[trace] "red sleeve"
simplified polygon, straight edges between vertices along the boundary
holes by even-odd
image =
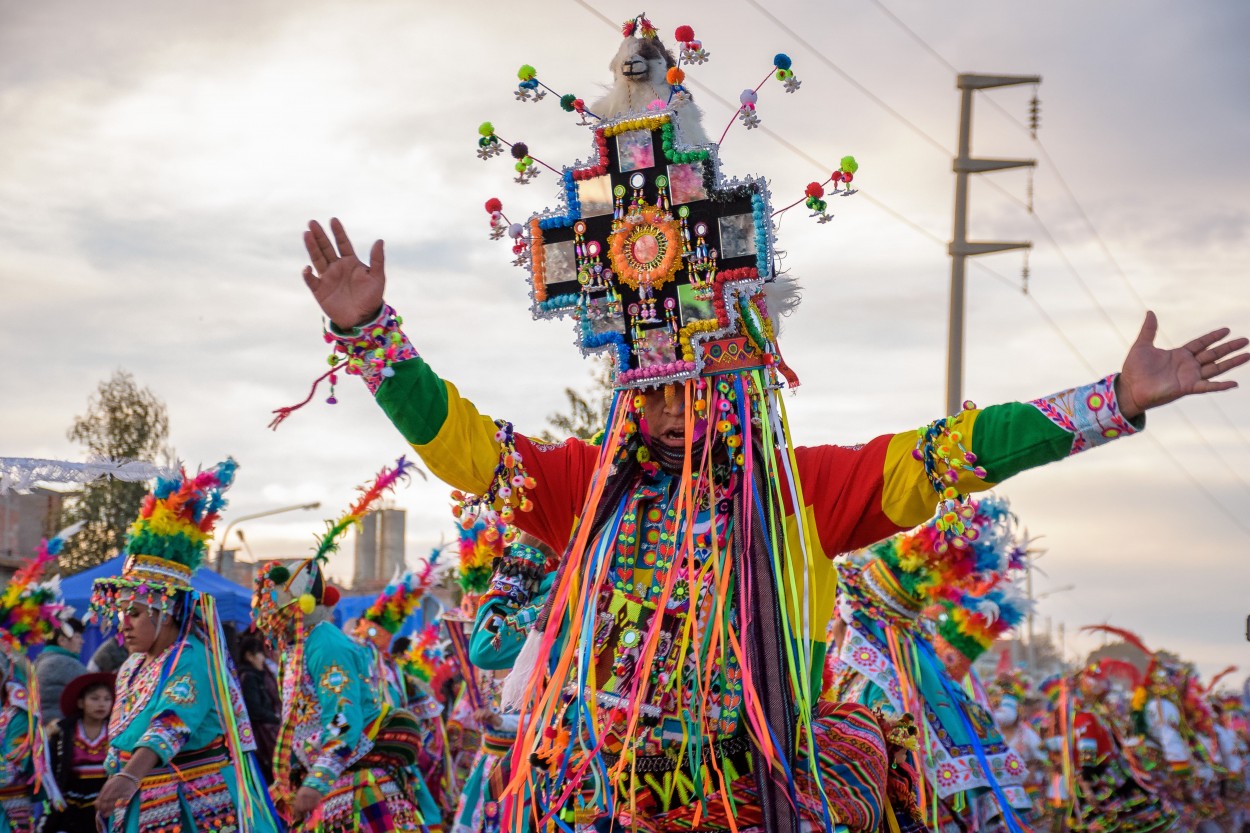
[[[862,446],[854,447],[831,446],[797,447],[794,452],[804,502],[812,513],[820,543],[825,554],[831,557],[869,545],[896,533],[902,529],[885,514],[882,497],[886,452],[893,435],[883,435]]]
[[[523,463],[536,482],[531,494],[533,509],[529,512],[515,512],[514,522],[517,527],[547,543],[557,554],[561,554],[567,546],[574,523],[581,513],[588,494],[600,449],[576,438],[571,438],[552,444],[541,443],[519,434],[514,434],[516,449],[522,455]]]

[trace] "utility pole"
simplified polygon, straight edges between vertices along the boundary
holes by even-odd
[[[218,556],[216,566],[216,572],[222,575],[227,553],[233,553],[233,551],[225,549],[229,534],[233,527],[241,522],[292,511],[317,509],[321,506],[319,500],[308,503],[277,508],[239,517],[232,520],[227,526],[219,541]]]
[[[1041,76],[958,74],[957,86],[961,93],[961,110],[957,158],[953,161],[956,183],[952,240],[948,248],[952,260],[948,344],[946,414],[957,414],[962,408],[964,320],[965,302],[965,269],[967,257],[1009,250],[1031,248],[1031,242],[970,242],[967,238],[968,192],[969,174],[1036,166],[1036,160],[988,159],[974,159],[970,155],[973,92],[980,89],[1040,83]]]

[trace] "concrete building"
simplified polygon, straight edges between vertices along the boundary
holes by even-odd
[[[62,510],[63,494],[36,486],[23,495],[10,490],[0,495],[0,581],[7,582],[16,570],[30,559],[43,538],[51,536],[57,532]]]
[[[406,567],[405,535],[406,531],[406,509],[387,508],[368,513],[362,520],[355,542],[355,563],[350,590],[354,593],[378,592],[393,578],[404,571]]]

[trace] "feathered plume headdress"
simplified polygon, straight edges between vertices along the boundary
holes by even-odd
[[[408,651],[397,659],[397,664],[403,673],[414,678],[431,687],[437,698],[442,687],[442,682],[453,674],[454,665],[447,656],[439,640],[439,627],[437,623],[429,626],[416,636]]]
[[[64,529],[49,539],[44,539],[36,550],[34,558],[16,572],[0,596],[0,648],[16,656],[26,656],[27,652],[50,641],[61,625],[74,612],[64,604],[57,575],[44,582],[43,577],[46,570],[56,559],[66,540],[82,528],[81,522]]]
[[[1027,549],[1013,534],[1014,518],[1005,499],[995,495],[988,495],[963,505],[959,510],[965,531],[963,537],[950,543],[938,528],[938,517],[909,532],[897,535],[868,550],[869,560],[861,569],[849,564],[839,567],[840,583],[853,609],[864,609],[868,616],[899,622],[915,620],[925,608],[945,600],[957,602],[970,594],[983,593],[1000,582],[1008,570],[1023,568]]]
[[[486,519],[479,514],[467,528],[462,524],[460,528],[459,571],[459,582],[466,595],[479,596],[489,590],[491,577],[497,559],[503,555],[505,543],[508,537],[505,525],[498,518]]]
[[[387,585],[357,622],[355,636],[373,641],[385,636],[389,645],[389,639],[400,631],[407,620],[417,609],[433,581],[440,550],[434,549],[421,571],[409,571]]]
[[[323,568],[332,553],[337,551],[342,538],[351,527],[357,526],[375,503],[409,476],[414,467],[405,457],[400,457],[393,468],[383,468],[369,487],[361,489],[361,495],[345,513],[336,520],[327,521],[327,531],[319,537],[313,556],[290,569],[278,562],[272,562],[261,569],[256,578],[253,600],[256,621],[259,627],[268,629],[279,612],[297,601],[303,613],[311,613],[317,604],[332,606],[338,599],[337,589],[326,585]]]
[[[158,479],[155,489],[143,499],[138,519],[129,528],[125,550],[126,556],[121,577],[96,580],[92,600],[92,609],[104,613],[115,607],[120,596],[162,610],[170,610],[177,602],[180,595],[192,590],[191,578],[206,558],[213,529],[226,503],[224,494],[233,482],[237,466],[233,459],[228,459],[191,477],[182,468],[175,477]]]
[[[1006,581],[986,591],[963,593],[958,600],[944,599],[939,602],[934,645],[952,677],[961,680],[971,665],[1001,637],[1023,621],[1029,610],[1029,601],[1012,582]]]

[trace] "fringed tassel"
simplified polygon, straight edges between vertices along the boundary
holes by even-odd
[[[239,833],[246,833],[267,827],[261,821],[260,808],[268,806],[268,790],[255,765],[250,751],[243,748],[236,705],[231,696],[231,684],[234,678],[230,656],[218,615],[214,598],[210,595],[199,595],[198,602],[202,612],[209,663],[210,689],[214,704],[223,722],[223,737],[237,776],[239,780],[237,817]],[[242,703],[241,691],[238,701]]]
[[[543,634],[531,628],[513,667],[503,682],[501,694],[501,710],[505,712],[521,712],[526,704],[527,696],[530,690],[530,681],[542,653]]]
[[[347,366],[347,361],[334,366],[314,381],[306,398],[297,404],[276,409],[272,413],[276,414],[267,427],[271,430],[276,430],[280,424],[296,411],[307,405],[315,395],[321,382],[330,378],[332,387],[336,379],[336,374]],[[332,393],[328,403],[335,404],[335,399]]]

